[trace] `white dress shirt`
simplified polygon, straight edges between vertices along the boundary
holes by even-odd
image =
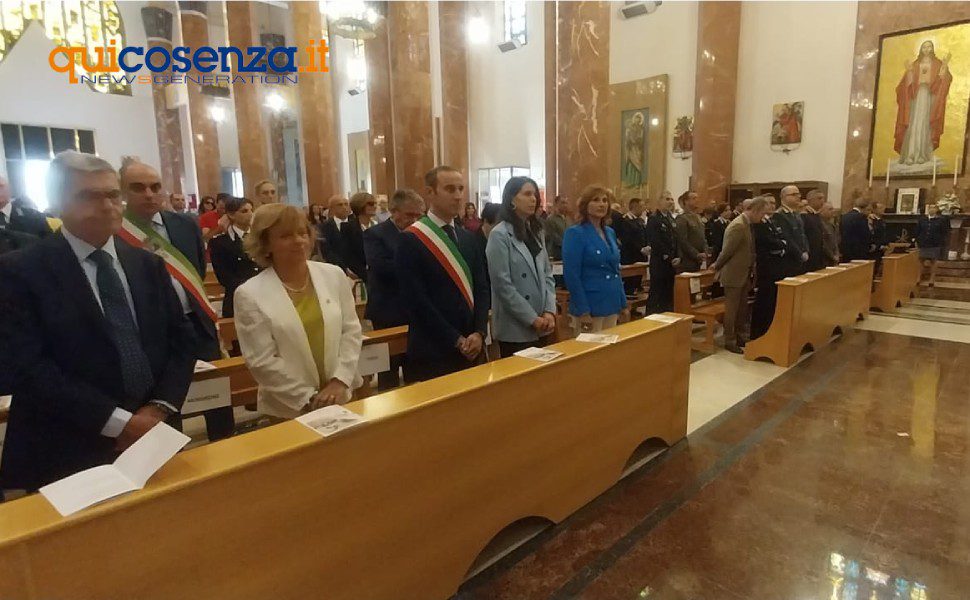
[[[187,294],[183,286],[175,277],[171,277],[172,284],[176,292],[185,314],[191,313],[191,309]],[[152,218],[150,223],[153,229],[166,240],[172,242],[160,213],[156,213]]]
[[[90,285],[95,298],[103,310],[97,282],[97,264],[88,257],[99,248],[97,248],[73,235],[66,227],[62,226],[60,230],[75,254]],[[111,256],[113,266],[121,281],[133,320],[137,329],[137,317],[126,274],[118,258],[115,246],[114,237],[110,237],[101,249]],[[101,435],[113,438],[118,437],[132,416],[130,412],[117,406],[112,413],[101,431]]]
[[[432,222],[442,228],[447,225],[455,226],[453,221],[444,221],[431,211],[429,210],[427,214],[432,221]]]
[[[6,217],[6,223],[9,227],[12,215],[13,202],[8,200],[7,204],[4,207],[0,208],[0,212]]]

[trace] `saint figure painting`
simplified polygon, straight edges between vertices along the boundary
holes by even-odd
[[[850,101],[852,108],[873,110],[869,163],[873,178],[884,178],[888,173],[891,178],[929,179],[934,175],[944,177],[965,173],[967,120],[970,101],[970,21],[886,34],[879,38],[879,66],[874,99],[863,91],[855,92]],[[849,135],[859,137],[863,131],[850,129]]]
[[[646,185],[647,173],[647,149],[648,138],[646,125],[648,117],[648,108],[632,110],[626,110],[621,113],[622,146],[621,151],[621,181],[624,188],[637,188]]]

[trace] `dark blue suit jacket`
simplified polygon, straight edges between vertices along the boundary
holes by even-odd
[[[853,260],[870,259],[871,234],[867,216],[857,210],[853,209],[843,215],[841,219],[841,259],[845,262]]]
[[[400,237],[396,258],[402,302],[405,308],[409,326],[405,378],[408,382],[425,380],[460,370],[473,364],[466,360],[456,348],[458,338],[477,332],[486,334],[490,301],[490,291],[486,281],[484,256],[473,234],[459,227],[456,231],[458,248],[468,265],[472,275],[474,310],[469,307],[464,297],[439,262],[413,233],[405,230]]]
[[[192,376],[195,359],[190,350],[191,335],[162,259],[115,239],[118,257],[128,279],[142,345],[150,363],[156,386],[141,398],[125,397],[117,348],[110,337],[107,323],[74,252],[62,234],[56,233],[25,249],[0,257],[0,392],[13,395],[0,469],[0,488],[32,490],[83,469],[115,460],[114,440],[99,434],[116,406],[133,412],[154,398],[181,407]]]
[[[363,243],[368,269],[366,318],[373,322],[375,330],[407,324],[408,319],[403,305],[395,258],[398,246],[403,234],[390,218],[368,229],[363,232]]]

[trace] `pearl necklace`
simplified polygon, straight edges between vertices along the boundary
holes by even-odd
[[[310,283],[310,278],[308,274],[306,280],[301,288],[296,289],[289,287],[286,283],[281,280],[282,285],[287,291],[293,294],[298,294],[306,291]]]

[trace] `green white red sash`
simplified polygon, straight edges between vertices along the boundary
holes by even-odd
[[[440,264],[463,295],[470,308],[474,308],[474,304],[472,288],[472,279],[469,267],[454,242],[444,231],[428,217],[424,216],[408,228],[424,245]]]
[[[208,316],[214,321],[218,321],[218,315],[208,300],[203,282],[195,268],[185,256],[166,239],[149,226],[145,226],[124,216],[122,228],[118,234],[124,241],[136,247],[144,249],[162,258],[170,275],[182,284],[187,293],[193,296]]]

